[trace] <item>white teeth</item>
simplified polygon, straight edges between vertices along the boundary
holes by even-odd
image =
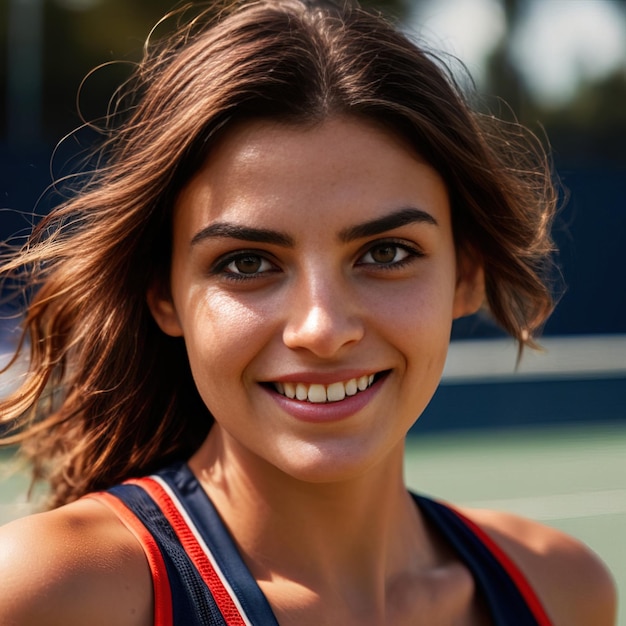
[[[358,390],[358,387],[356,379],[350,379],[345,385],[345,392],[346,396],[352,396],[356,394]]]
[[[322,403],[326,402],[327,398],[326,390],[324,385],[318,384],[311,384],[309,388],[307,398],[310,402],[315,403]]]
[[[326,394],[328,402],[333,402],[340,401],[344,399],[346,395],[344,384],[340,382],[334,383],[328,386],[326,390]]]
[[[307,386],[302,383],[298,383],[296,386],[296,397],[297,399],[302,401],[307,399],[308,395],[308,391]]]
[[[277,392],[291,399],[296,399],[313,403],[337,402],[343,400],[347,396],[353,396],[359,391],[365,391],[374,381],[375,376],[373,375],[366,375],[346,381],[332,383],[327,386],[322,384],[314,384],[283,382],[278,382],[273,385]]]

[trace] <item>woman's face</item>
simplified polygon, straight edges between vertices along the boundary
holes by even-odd
[[[360,120],[338,117],[309,128],[262,121],[248,122],[227,133],[180,195],[174,211],[171,299],[152,289],[148,300],[157,322],[167,334],[184,337],[195,382],[201,396],[217,422],[210,436],[219,438],[233,456],[276,468],[299,479],[316,482],[351,477],[402,450],[403,437],[430,400],[441,377],[453,318],[473,312],[482,301],[482,274],[471,260],[460,262],[455,253],[447,190],[440,176],[392,133]]]

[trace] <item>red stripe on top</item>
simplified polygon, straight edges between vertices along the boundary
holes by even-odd
[[[141,486],[159,506],[162,512],[171,525],[185,550],[212,594],[218,607],[228,626],[247,626],[232,598],[203,549],[169,495],[158,482],[150,478],[128,480],[128,483]]]
[[[502,566],[511,578],[523,597],[536,620],[540,626],[553,626],[553,625],[536,593],[525,576],[517,566],[495,541],[478,525],[454,508],[447,504],[445,505],[461,519],[480,540]]]
[[[100,492],[85,496],[101,502],[111,509],[121,521],[137,539],[141,545],[148,561],[153,583],[154,597],[154,626],[173,626],[173,613],[171,592],[163,558],[159,548],[151,534],[137,517],[117,498],[106,492]]]

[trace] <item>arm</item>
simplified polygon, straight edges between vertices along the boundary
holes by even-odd
[[[617,603],[615,585],[610,573],[598,556],[582,543],[557,530],[514,515],[490,511],[463,510],[464,514],[477,524],[511,557],[527,578],[556,626],[615,626]]]
[[[16,521],[0,529],[0,574],[3,584],[0,593],[0,623],[7,626],[103,626],[113,624],[121,626],[150,626],[152,622],[152,587],[149,571],[140,547],[130,533],[100,504],[90,501],[80,501],[57,510]]]

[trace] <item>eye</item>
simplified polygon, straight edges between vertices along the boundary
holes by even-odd
[[[241,279],[254,278],[259,276],[276,270],[276,266],[263,256],[254,252],[241,252],[228,255],[219,261],[214,268],[212,273],[225,275],[230,278],[237,279]]]
[[[420,252],[406,245],[392,242],[383,242],[370,247],[359,259],[359,264],[363,265],[394,266],[400,266],[417,256],[421,256]]]

